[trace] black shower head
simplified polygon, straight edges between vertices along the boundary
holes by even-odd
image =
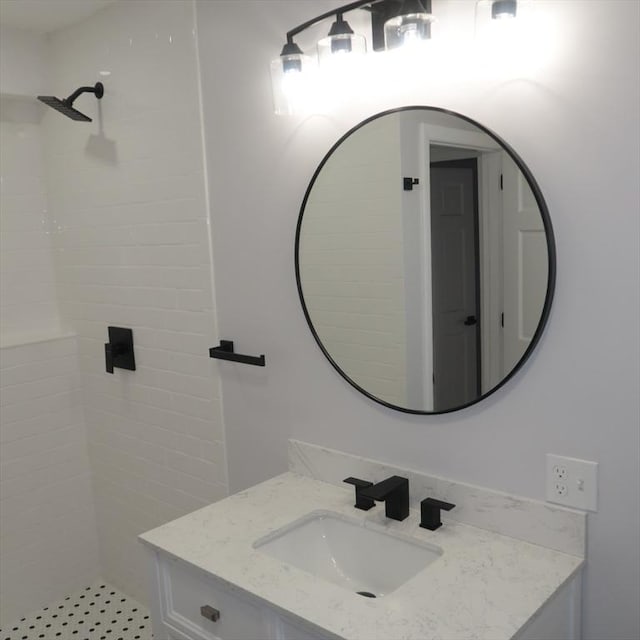
[[[87,92],[94,93],[97,99],[101,99],[104,94],[104,88],[102,83],[98,82],[94,87],[81,87],[74,92],[66,99],[62,99],[52,96],[38,96],[38,100],[55,109],[73,120],[80,121],[90,122],[93,120],[77,110],[73,108],[73,103],[78,96]]]
[[[38,96],[38,99],[44,103],[60,112],[73,120],[91,122],[92,119],[73,108],[65,101],[53,96]]]

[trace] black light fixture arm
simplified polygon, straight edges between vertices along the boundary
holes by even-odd
[[[312,19],[301,24],[286,33],[287,44],[293,44],[293,38],[303,31],[317,23],[334,16],[342,16],[343,14],[366,5],[373,5],[384,0],[357,0],[355,1],[330,11],[324,13]]]
[[[431,13],[432,0],[355,0],[355,1],[321,14],[293,28],[286,33],[286,42],[281,55],[301,54],[302,52],[294,41],[294,37],[314,25],[333,16],[338,23],[342,23],[344,14],[359,8],[364,8],[372,13],[372,25],[374,44],[374,49],[379,48],[381,27],[383,22],[390,17],[408,12],[416,13],[424,11]],[[503,15],[516,16],[517,0],[492,0],[492,7],[491,12],[493,18]],[[78,96],[74,92],[73,99]],[[86,90],[92,90],[89,88],[82,88]],[[377,10],[376,5],[381,5]]]

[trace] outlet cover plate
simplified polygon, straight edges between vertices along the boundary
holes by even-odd
[[[597,462],[583,460],[551,454],[546,455],[546,495],[547,501],[584,510],[597,511],[597,472],[598,466]]]

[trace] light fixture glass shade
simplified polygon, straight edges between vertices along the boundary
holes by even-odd
[[[492,19],[506,19],[515,18],[517,13],[517,0],[493,0],[491,8],[491,13]]]
[[[364,55],[366,52],[366,39],[362,35],[345,33],[345,34],[330,35],[318,41],[317,46],[319,63],[323,65],[339,60],[343,60],[347,57]]]
[[[390,50],[405,47],[409,47],[423,43],[427,41],[431,38],[431,25],[434,20],[433,15],[426,13],[412,13],[391,18],[384,23],[385,45],[386,49]]]
[[[312,65],[310,58],[301,53],[295,53],[287,55],[282,55],[272,61],[270,66],[274,106],[274,110],[277,115],[291,115],[299,111],[306,97],[310,69]]]

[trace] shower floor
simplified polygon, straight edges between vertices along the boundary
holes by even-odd
[[[151,640],[152,636],[149,611],[143,606],[105,582],[97,582],[92,585],[78,591],[1,629],[0,640]]]

